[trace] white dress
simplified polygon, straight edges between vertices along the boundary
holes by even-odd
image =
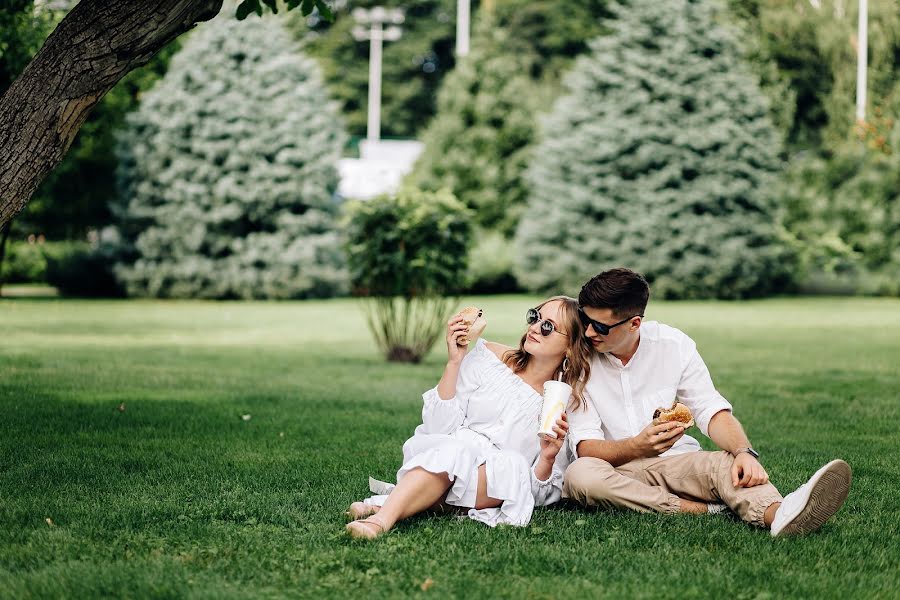
[[[534,466],[539,458],[540,442],[538,437],[541,396],[518,376],[479,339],[461,362],[455,396],[446,400],[440,399],[436,386],[423,394],[422,424],[417,427],[413,436],[403,444],[403,464],[397,474],[397,482],[409,471],[418,467],[432,473],[447,473],[452,483],[446,499],[447,504],[469,508],[468,517],[493,527],[499,524],[526,526],[529,522],[535,505],[549,505],[561,498],[563,473],[570,460],[565,443],[558,455],[550,476],[546,481],[539,480],[534,473]],[[486,468],[487,495],[503,501],[499,508],[474,510],[478,480],[478,469],[483,463]],[[382,506],[387,498],[387,493],[367,498],[365,503]]]

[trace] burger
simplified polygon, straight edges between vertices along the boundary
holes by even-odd
[[[657,425],[669,422],[675,422],[681,425],[686,429],[694,425],[694,420],[690,411],[684,404],[676,401],[674,405],[670,408],[657,408],[653,414],[653,425]]]
[[[459,313],[467,327],[466,332],[458,338],[458,344],[464,346],[477,340],[486,327],[487,323],[483,316],[483,310],[476,307],[466,307]]]

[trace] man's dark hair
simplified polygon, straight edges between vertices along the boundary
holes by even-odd
[[[648,302],[650,293],[649,284],[642,275],[627,268],[616,268],[600,273],[583,285],[578,297],[578,302],[580,307],[611,309],[616,317],[625,318],[634,315],[643,315]]]

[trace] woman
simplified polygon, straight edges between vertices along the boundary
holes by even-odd
[[[404,462],[397,475],[397,484],[388,494],[353,503],[348,512],[355,520],[346,526],[352,537],[372,539],[391,529],[396,522],[427,510],[449,506],[468,508],[469,517],[492,526],[503,524],[527,526],[535,504],[544,505],[557,501],[561,496],[562,476],[569,458],[560,450],[568,427],[565,416],[556,423],[557,440],[542,440],[537,436],[544,383],[559,376],[573,388],[573,404],[582,405],[584,385],[589,376],[591,350],[579,320],[576,299],[557,295],[527,312],[529,326],[516,349],[479,339],[469,351],[457,341],[468,329],[459,314],[448,322],[447,340],[449,360],[439,384],[424,394],[423,421],[403,447]]]

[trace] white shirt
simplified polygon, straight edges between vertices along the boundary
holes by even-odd
[[[704,435],[708,435],[708,426],[712,417],[721,410],[732,411],[732,406],[714,387],[708,369],[697,351],[695,342],[680,330],[654,321],[644,321],[640,328],[640,341],[636,353],[626,365],[609,353],[598,353],[593,357],[591,375],[585,390],[586,407],[569,412],[570,431],[568,437],[572,453],[577,456],[577,444],[584,440],[620,440],[636,436],[651,422],[654,409],[671,407],[676,398],[690,409],[697,426]],[[667,456],[700,450],[700,445],[694,438],[684,435],[674,446],[661,456]]]

